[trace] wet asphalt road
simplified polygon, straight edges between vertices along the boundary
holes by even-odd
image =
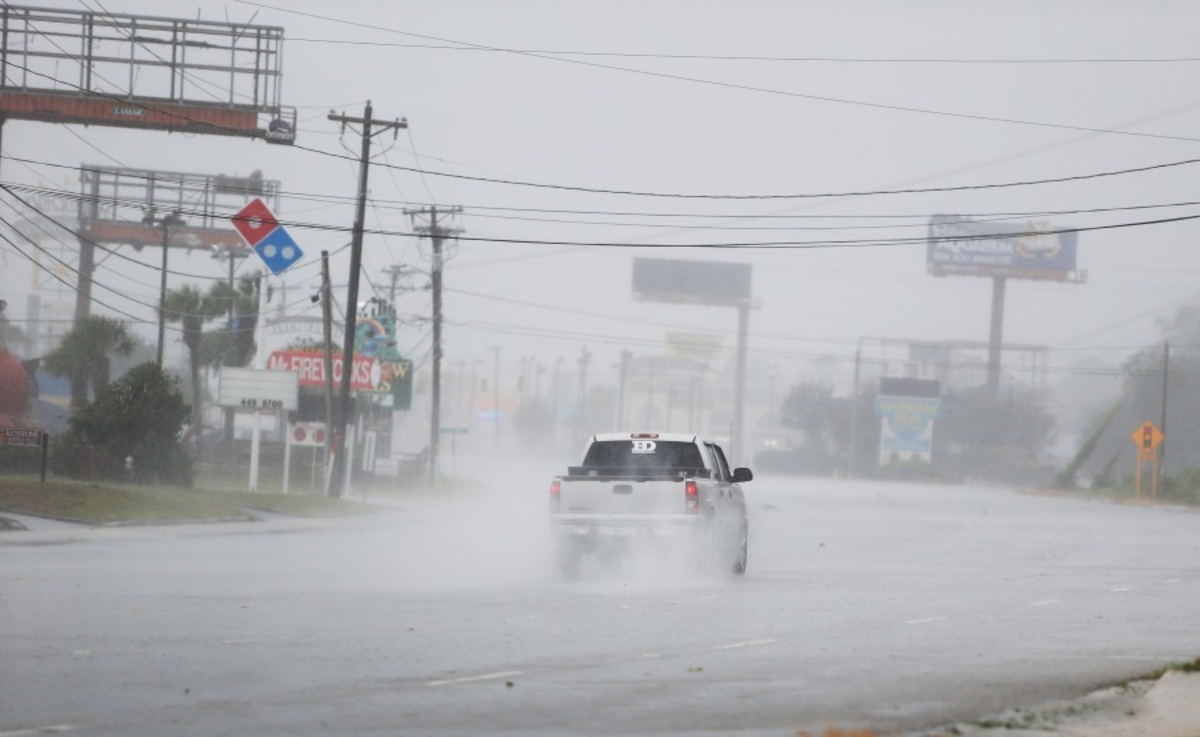
[[[544,533],[545,487],[558,464],[490,465],[505,480],[481,495],[404,500],[392,513],[363,520],[293,521],[91,531],[48,529],[0,534],[0,737],[53,728],[87,735],[382,735],[689,734],[795,735],[797,729],[870,728],[885,732],[919,729],[1079,693],[1200,654],[1200,513],[1018,494],[1006,490],[763,477],[745,486],[751,510],[750,568],[745,578],[696,576],[674,561],[635,559],[615,571],[590,564],[577,581],[557,577]],[[460,460],[459,473],[486,475],[485,464]]]

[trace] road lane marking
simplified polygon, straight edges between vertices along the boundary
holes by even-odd
[[[1177,583],[1181,580],[1179,579],[1170,579],[1163,581],[1163,584],[1172,584]]]
[[[1120,587],[1116,588],[1110,589],[1110,593],[1120,593],[1127,592],[1131,590],[1129,587]]]
[[[522,675],[524,671],[506,671],[494,673],[486,674],[449,679],[429,681],[425,685],[432,687],[454,684],[466,683],[492,680],[520,675]]]
[[[716,646],[714,649],[718,650],[722,650],[761,646],[778,642],[778,639],[764,639],[760,640],[756,640],[733,643]]]
[[[75,731],[75,725],[64,724],[60,725],[51,725],[40,727],[0,732],[0,737],[26,737],[34,735],[56,734]]]
[[[906,624],[913,625],[931,623],[945,620],[945,617],[931,617],[927,618],[910,620],[906,621]]]
[[[1043,606],[1060,602],[1060,599],[1049,599],[1035,602],[1030,605],[1035,607],[1039,606]]]
[[[713,596],[703,596],[694,598],[677,600],[671,603],[676,604],[687,604],[703,602],[717,599],[719,597]]]
[[[289,636],[276,636],[274,637],[259,637],[243,638],[225,639],[221,641],[221,644],[229,646],[235,646],[290,641],[296,638]]]

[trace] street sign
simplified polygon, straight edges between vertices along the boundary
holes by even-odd
[[[41,447],[43,443],[44,431],[40,429],[32,428],[0,428],[0,446],[35,447]]]
[[[299,446],[310,446],[315,447],[324,446],[327,437],[325,424],[314,422],[299,422],[290,424],[290,436],[292,445]]]
[[[1151,422],[1147,420],[1143,422],[1141,426],[1131,434],[1131,439],[1140,451],[1147,452],[1152,451],[1162,443],[1165,437],[1161,431]]]
[[[255,251],[273,274],[279,275],[303,257],[303,252],[283,226],[278,221],[265,203],[260,198],[256,198],[230,218],[234,226],[242,237]]]
[[[468,434],[468,428],[464,427],[441,427],[439,431],[443,434]]]

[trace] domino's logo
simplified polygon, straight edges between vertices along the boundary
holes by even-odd
[[[267,206],[260,198],[256,198],[230,219],[243,238],[253,249],[272,273],[278,276],[303,257],[303,252],[283,226],[278,221]]]

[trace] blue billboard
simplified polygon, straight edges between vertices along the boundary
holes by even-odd
[[[930,220],[927,250],[927,270],[933,275],[962,275],[997,276],[1068,281],[1076,270],[1076,252],[1077,232],[1055,228],[1045,221],[1013,222],[983,222],[952,215],[934,215]]]

